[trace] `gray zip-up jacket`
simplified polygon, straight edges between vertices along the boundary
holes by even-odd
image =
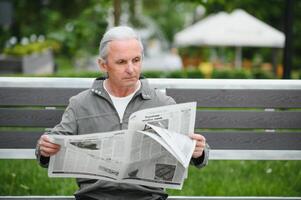
[[[127,129],[129,116],[134,112],[143,109],[160,106],[175,104],[175,102],[172,98],[165,95],[157,90],[151,89],[145,79],[141,79],[141,87],[133,97],[126,108],[123,119],[119,119],[118,114],[108,94],[103,87],[103,79],[100,78],[95,80],[91,88],[82,92],[71,98],[68,106],[63,114],[61,122],[50,131],[44,134],[61,134],[68,135],[85,134],[99,132],[104,132],[125,129]],[[112,200],[131,199],[147,200],[154,199],[163,199],[167,198],[167,195],[163,189],[131,184],[117,183],[108,181],[89,179],[78,178],[77,181],[79,188],[74,195],[77,197],[90,197],[103,200],[108,199]],[[207,164],[209,151],[206,147],[205,152],[201,158],[191,160],[193,164],[201,168]],[[48,157],[44,157],[39,154],[39,150],[37,145],[36,153],[37,159],[42,167],[48,167],[49,159]]]

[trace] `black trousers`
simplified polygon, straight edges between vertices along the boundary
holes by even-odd
[[[78,197],[78,196],[74,198],[77,200],[98,200],[96,199],[91,197],[83,196]]]

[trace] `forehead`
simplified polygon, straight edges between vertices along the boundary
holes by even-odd
[[[124,40],[115,40],[110,42],[108,46],[108,56],[130,56],[137,56],[141,55],[142,51],[139,41],[136,39],[126,39]]]

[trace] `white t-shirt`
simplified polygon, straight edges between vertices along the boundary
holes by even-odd
[[[128,104],[136,92],[140,89],[141,85],[140,81],[138,81],[138,85],[139,84],[135,91],[127,96],[123,97],[117,97],[110,94],[104,83],[104,89],[106,90],[110,97],[113,103],[113,104],[117,111],[120,119],[120,123],[122,123],[123,116],[126,108]]]

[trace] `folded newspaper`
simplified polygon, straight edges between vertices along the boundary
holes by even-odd
[[[184,181],[187,176],[187,172],[190,161],[195,145],[195,141],[188,136],[194,132],[194,128],[196,111],[196,102],[190,102],[141,110],[132,114],[129,119],[128,129],[116,131],[79,135],[49,135],[52,142],[62,145],[60,150],[56,155],[51,156],[48,171],[49,177],[70,177],[99,179],[118,182],[144,185],[148,186],[177,189],[181,189]]]

